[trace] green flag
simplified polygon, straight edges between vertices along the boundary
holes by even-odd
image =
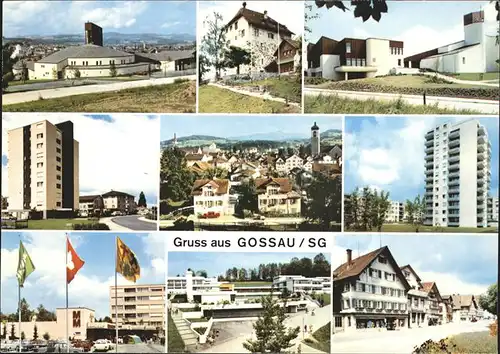
[[[28,253],[21,241],[20,240],[19,253],[19,259],[17,273],[18,282],[20,287],[22,287],[26,279],[35,269],[35,267]]]

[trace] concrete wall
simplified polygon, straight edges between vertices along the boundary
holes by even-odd
[[[460,205],[459,214],[461,227],[477,227],[477,144],[477,132],[476,121],[473,120],[460,124],[460,180],[459,190],[460,196]]]
[[[111,76],[109,67],[95,66],[90,66],[85,68],[79,67],[78,69],[82,78],[85,77],[109,77]],[[130,75],[136,73],[144,72],[148,72],[149,67],[149,63],[138,63],[122,66],[117,66],[116,69],[117,76]],[[64,74],[66,79],[70,79],[75,77],[75,71],[69,67],[67,67]]]
[[[368,38],[366,41],[366,66],[373,66],[377,67],[377,72],[368,72],[366,77],[372,77],[377,76],[386,75],[390,74],[391,69],[404,66],[403,60],[405,55],[401,54],[397,55],[395,54],[391,54],[390,44],[389,40],[381,39]],[[398,58],[401,62],[401,65],[398,65]]]
[[[74,210],[78,209],[79,205],[79,195],[80,197],[79,190],[79,142],[75,140],[74,139],[73,145],[74,143],[74,155],[73,159],[74,169],[74,177],[73,175],[74,183]]]
[[[23,210],[24,185],[23,174],[24,153],[23,148],[23,127],[15,129],[8,132],[8,162],[7,166],[8,176],[8,208],[14,210]]]
[[[482,22],[480,23],[475,23],[464,26],[464,33],[465,45],[470,45],[479,43],[482,41],[483,33],[483,24]]]
[[[333,80],[339,80],[343,78],[343,74],[335,72],[335,67],[340,66],[340,55],[327,55],[321,55],[320,60],[320,68],[322,73],[322,77],[326,79]]]

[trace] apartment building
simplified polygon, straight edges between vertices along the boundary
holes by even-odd
[[[80,216],[89,216],[94,215],[97,213],[101,213],[104,209],[104,201],[101,195],[88,195],[86,196],[79,196],[79,208]]]
[[[258,207],[260,212],[265,213],[284,215],[299,215],[301,212],[301,195],[292,189],[293,185],[292,181],[287,178],[261,178],[255,180],[256,190],[258,197]]]
[[[304,163],[303,159],[298,156],[294,154],[286,159],[285,162],[285,172],[288,173],[295,168],[302,168]]]
[[[320,77],[331,80],[345,80],[374,77],[389,74],[395,70],[404,66],[403,59],[404,43],[399,41],[375,38],[360,39],[350,38],[345,38],[339,41],[323,36],[314,44],[308,45],[307,60],[308,65],[305,76]]]
[[[333,282],[333,301],[334,331],[350,331],[362,328],[380,328],[385,326],[406,327],[408,319],[408,312],[407,293],[411,288],[392,255],[387,246],[381,248],[356,258],[352,259],[352,250],[346,249],[347,261],[335,269],[332,274]]]
[[[420,278],[410,265],[406,265],[400,268],[410,286],[410,289],[407,294],[408,298],[409,327],[420,327],[425,326],[429,323],[426,318],[426,310],[428,307],[427,292],[423,288]]]
[[[310,278],[300,275],[281,275],[273,278],[273,282],[272,286],[279,291],[282,292],[286,289],[289,293],[300,293],[298,292],[311,293],[313,292],[318,293],[330,293],[331,289],[331,279],[328,277],[318,277]]]
[[[218,213],[221,215],[234,215],[234,208],[236,203],[234,199],[230,197],[230,182],[226,179],[199,179],[194,182],[191,194],[194,200],[194,215],[203,215],[207,213]]]
[[[158,327],[163,328],[165,321],[165,312],[166,292],[164,284],[149,284],[141,285],[136,284],[132,285],[124,285],[118,286],[115,290],[115,286],[110,286],[109,298],[110,300],[110,309],[111,317],[114,323],[118,323],[119,328],[127,324],[134,325],[141,325]]]
[[[395,201],[390,201],[389,209],[388,209],[386,217],[386,222],[391,223],[399,223],[403,222],[404,218],[404,204],[403,202]]]
[[[491,178],[491,146],[486,129],[477,120],[471,119],[456,124],[446,123],[436,127],[425,134],[425,192],[426,210],[423,224],[435,226],[487,227],[487,201]]]
[[[135,197],[134,196],[124,192],[116,191],[113,190],[103,194],[102,197],[104,202],[104,206],[106,210],[113,211],[119,211],[126,214],[130,214],[134,213],[137,209],[137,205],[135,201]]]
[[[293,33],[284,25],[279,23],[268,15],[267,11],[260,13],[246,8],[246,2],[243,2],[242,6],[236,14],[225,26],[226,37],[229,46],[234,46],[245,49],[251,53],[251,64],[240,66],[240,73],[255,72],[259,72],[264,71],[266,67],[276,59],[274,54],[282,41],[286,39],[290,40]],[[236,69],[234,69],[230,74],[236,74]]]
[[[422,289],[427,295],[427,300],[428,302],[426,310],[426,314],[427,320],[429,325],[441,324],[442,318],[442,308],[440,305],[443,301],[439,291],[435,282],[423,282],[422,285]]]
[[[22,127],[13,129],[8,131],[8,189],[9,211],[16,212],[30,210],[42,211],[45,218],[54,211],[75,210],[79,205],[79,143],[73,137],[73,123],[68,121],[53,125],[50,121],[45,120]]]
[[[499,207],[498,201],[498,197],[488,197],[487,202],[487,213],[488,225],[491,226],[498,225],[498,205]]]

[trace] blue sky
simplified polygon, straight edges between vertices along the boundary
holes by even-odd
[[[334,251],[332,256],[334,268],[346,261],[346,248],[353,249],[352,258],[358,257],[358,248],[360,256],[380,247],[380,243],[384,246],[388,246],[391,252],[399,266],[410,264],[424,282],[436,281],[441,294],[473,294],[478,295],[486,291],[487,287],[497,281],[498,267],[498,237],[491,235],[414,235],[407,234],[402,235],[384,234],[380,236],[362,235],[336,236]]]
[[[344,2],[350,11],[343,12],[335,6],[331,9],[322,8],[318,10],[319,18],[308,22],[308,26],[312,29],[312,33],[305,36],[309,41],[314,43],[322,36],[326,36],[336,40],[340,40],[346,37],[364,39],[371,37],[399,40],[403,40],[406,49],[405,54],[409,55],[458,41],[463,39],[463,15],[480,9],[483,5],[488,4],[488,1],[410,1],[388,1],[388,13],[384,14],[378,23],[371,18],[365,24],[361,18],[355,18],[353,13],[354,8],[350,6],[350,2]],[[313,9],[317,9],[313,3]]]
[[[206,116],[202,117],[193,115],[184,115],[180,116],[161,116],[161,131],[160,136],[162,140],[172,139],[175,132],[178,138],[193,135],[209,135],[219,137],[235,137],[246,136],[256,134],[281,132],[285,135],[299,135],[305,138],[310,136],[310,129],[315,121],[322,131],[333,129],[342,129],[342,117],[338,116],[279,116],[273,115],[269,116],[265,115],[243,116]]]
[[[350,193],[357,187],[370,186],[377,187],[390,192],[390,200],[403,201],[423,194],[425,185],[424,174],[424,134],[437,125],[447,122],[456,122],[467,119],[463,117],[403,116],[379,117],[353,117],[346,118],[345,126],[344,159],[346,164],[345,173],[345,193]],[[491,170],[491,184],[490,195],[498,196],[499,173],[498,169],[499,161],[499,154],[498,117],[477,117],[478,121],[486,127],[492,147]]]
[[[69,306],[82,306],[95,309],[99,318],[108,315],[109,309],[109,286],[114,284],[115,236],[120,237],[124,243],[132,249],[138,258],[141,269],[141,277],[137,284],[164,283],[165,270],[164,253],[165,249],[162,236],[158,233],[154,234],[119,233],[115,234],[105,233],[74,233],[69,235],[77,254],[86,262],[69,286]],[[22,233],[2,232],[1,237],[1,299],[2,311],[9,312],[15,311],[17,306],[17,281],[15,277],[18,257],[19,235],[31,257],[36,269],[28,278],[26,286],[22,290],[22,294],[33,307],[43,303],[46,308],[52,309],[65,306],[65,234],[61,232],[26,232]],[[119,276],[118,284],[127,284],[126,280]]]
[[[209,277],[224,275],[227,269],[233,267],[242,268],[258,268],[259,264],[266,263],[288,263],[293,257],[302,258],[313,258],[319,253],[296,253],[246,252],[244,253],[236,252],[168,252],[168,276],[184,275],[186,270],[190,268],[196,271],[205,270]],[[326,259],[330,261],[330,255],[327,253],[323,253]]]
[[[104,32],[115,32],[136,34],[141,33],[169,34],[180,33],[196,34],[196,1],[191,1],[11,1],[3,3],[3,37],[29,35],[82,34],[85,21],[91,21],[102,27]]]
[[[79,171],[80,195],[102,194],[112,190],[125,192],[138,197],[142,190],[145,194],[148,205],[156,205],[159,185],[158,158],[159,150],[158,141],[159,117],[154,115],[132,114],[83,114],[71,113],[67,114],[45,113],[3,113],[2,118],[2,195],[8,195],[7,162],[8,143],[7,134],[8,130],[45,120],[55,124],[69,120],[74,123],[74,137],[79,143]]]

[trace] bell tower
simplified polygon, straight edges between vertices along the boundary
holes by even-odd
[[[316,156],[320,154],[320,130],[315,121],[314,124],[311,128],[311,150],[312,156]]]

